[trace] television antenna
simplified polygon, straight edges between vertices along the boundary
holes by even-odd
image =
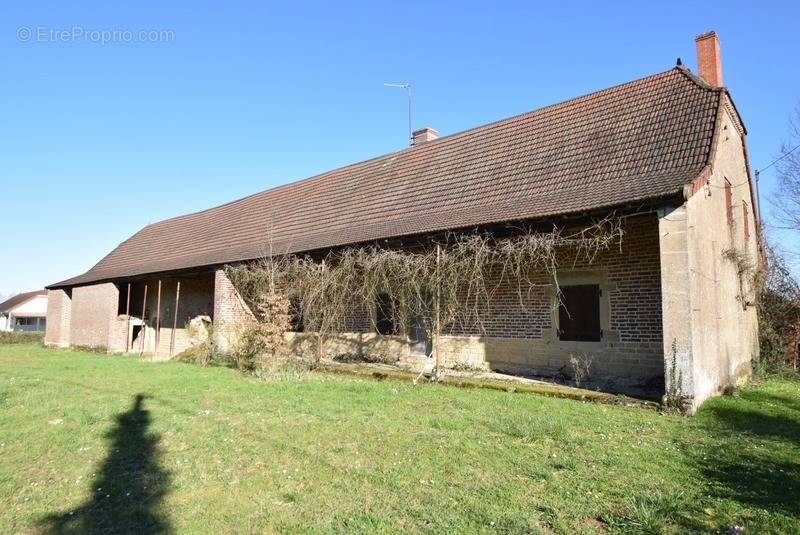
[[[412,128],[412,99],[411,84],[407,83],[384,83],[384,87],[399,88],[406,90],[407,94],[408,104],[408,128],[409,144],[414,145],[413,133]]]

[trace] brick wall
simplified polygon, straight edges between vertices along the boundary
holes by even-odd
[[[485,329],[455,325],[445,327],[440,344],[440,357],[447,366],[458,362],[485,366],[498,371],[539,375],[571,374],[570,355],[592,360],[591,371],[597,383],[602,386],[624,390],[626,386],[645,386],[654,390],[662,388],[664,366],[661,313],[661,286],[658,223],[656,214],[625,219],[624,228],[625,233],[620,246],[601,253],[590,263],[584,259],[563,258],[558,271],[559,285],[595,283],[601,287],[601,320],[604,338],[599,342],[569,342],[559,340],[556,332],[557,304],[555,289],[545,274],[536,279],[537,286],[521,295],[515,282],[498,280],[487,312],[479,318]]]
[[[555,286],[544,272],[537,278],[539,285],[521,297],[514,282],[496,280],[488,311],[481,313],[482,329],[459,322],[444,327],[440,347],[440,357],[445,364],[465,363],[513,373],[544,375],[569,374],[568,362],[571,355],[592,359],[591,371],[597,382],[610,388],[624,389],[627,385],[647,385],[652,388],[661,388],[664,370],[661,312],[661,287],[658,221],[654,214],[625,219],[622,245],[602,252],[591,262],[578,258],[564,259],[558,275],[560,283],[596,281],[603,289],[602,304],[603,340],[599,342],[561,342],[556,335],[557,300]],[[333,335],[325,342],[324,351],[328,357],[343,353],[366,353],[383,356],[388,351],[396,353],[398,359],[409,358],[409,347],[402,337],[383,337],[374,333],[369,311],[355,310],[345,325],[346,332]],[[252,315],[221,269],[215,275],[214,326],[215,341],[219,349],[229,350],[235,339],[238,325],[252,319]],[[291,351],[316,351],[315,342],[307,335],[290,335]]]
[[[115,319],[118,299],[118,290],[112,282],[72,288],[72,295],[70,341],[71,345],[100,348],[108,348],[111,322]]]
[[[658,223],[655,214],[627,219],[624,224],[625,233],[620,247],[600,253],[591,263],[583,259],[567,258],[558,274],[560,284],[594,281],[602,288],[601,320],[603,325],[603,340],[599,342],[562,342],[556,334],[557,302],[555,287],[544,272],[537,278],[538,286],[520,296],[517,285],[509,281],[496,280],[488,310],[481,314],[482,329],[461,323],[445,326],[440,343],[440,354],[444,364],[467,363],[507,372],[546,375],[565,373],[571,354],[592,359],[592,373],[599,380],[618,384],[656,382],[663,380],[664,361],[661,316],[661,286]],[[65,293],[51,293],[52,308],[49,312],[48,343],[64,343],[64,334],[57,319],[72,314],[69,342],[75,345],[107,347],[111,351],[124,351],[133,329],[124,315],[124,294],[120,305],[118,287],[112,283],[74,288],[71,307]],[[190,319],[202,313],[214,318],[214,342],[220,351],[230,350],[242,325],[253,316],[222,269],[210,274],[181,278],[181,296],[174,354],[182,351],[191,343],[184,327]],[[158,279],[135,282],[131,289],[131,316],[141,317],[145,282],[147,286],[146,322],[148,326],[145,351],[152,353],[155,347],[156,312],[160,310],[161,333],[158,354],[168,358],[178,278],[162,278],[160,309],[158,305]],[[409,356],[408,345],[402,337],[382,337],[374,333],[369,311],[357,310],[347,322],[347,331],[325,343],[325,352],[330,356],[340,353],[397,353],[398,359]],[[292,338],[293,351],[299,350],[308,344],[308,335]]]
[[[254,318],[252,314],[225,273],[223,269],[219,269],[215,272],[214,285],[213,316],[214,320],[213,336],[216,350],[224,353],[229,352],[235,344],[241,326]]]
[[[597,272],[608,290],[609,322],[607,333],[623,343],[661,343],[661,296],[658,227],[656,215],[626,219],[624,223],[624,236],[620,247],[601,252],[591,263],[583,258],[563,258],[558,273],[561,285],[567,282],[571,272]],[[483,332],[475,326],[467,327],[456,325],[445,327],[444,331],[452,335],[473,335],[484,334],[489,337],[534,339],[551,337],[553,327],[553,300],[554,286],[545,274],[533,278],[539,286],[520,294],[517,283],[510,280],[502,281],[498,278],[488,281],[493,288],[488,313],[482,313],[480,319],[484,326]]]
[[[48,301],[47,305],[45,343],[49,345],[60,347],[65,347],[70,345],[71,308],[72,302],[70,294],[66,291],[61,289],[49,290],[47,294]]]
[[[562,342],[556,334],[557,302],[555,287],[544,272],[538,279],[538,286],[521,297],[514,282],[496,280],[488,311],[481,314],[482,329],[461,322],[444,327],[439,354],[446,366],[461,362],[507,372],[543,375],[569,374],[568,362],[571,355],[592,359],[592,372],[598,382],[611,388],[622,388],[628,385],[647,385],[653,388],[662,388],[664,366],[661,316],[661,286],[658,220],[655,214],[625,219],[622,245],[601,253],[592,261],[572,258],[564,259],[558,274],[560,284],[596,282],[604,292],[601,298],[602,342]],[[398,359],[409,356],[408,344],[398,337],[382,337],[374,333],[369,311],[355,310],[344,326],[347,332],[333,335],[324,348],[327,357],[342,353],[397,353]],[[215,337],[220,348],[229,349],[236,334],[236,325],[253,317],[222,271],[218,271],[215,280]],[[292,351],[311,350],[309,335],[292,337]]]

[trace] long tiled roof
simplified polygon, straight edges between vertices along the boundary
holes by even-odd
[[[259,258],[269,251],[300,252],[384,238],[584,212],[679,195],[684,185],[694,179],[709,161],[717,114],[725,90],[711,87],[680,66],[661,73],[442,138],[262,192],[214,208],[148,225],[118,246],[86,273],[53,286],[66,286]]]

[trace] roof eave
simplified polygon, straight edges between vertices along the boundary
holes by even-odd
[[[680,204],[683,200],[684,191],[682,189],[665,195],[647,196],[620,204],[603,206],[588,210],[551,214],[546,216],[520,219],[497,220],[474,225],[438,229],[419,233],[398,234],[387,238],[377,238],[369,240],[328,246],[316,249],[293,251],[289,254],[305,254],[313,256],[332,250],[388,240],[408,241],[436,235],[445,232],[462,232],[470,230],[504,225],[517,227],[522,224],[543,224],[553,222],[575,221],[619,212],[628,216],[654,212],[655,208],[666,205]],[[257,258],[240,258],[227,261],[152,272],[132,272],[126,275],[92,278],[83,278],[92,271],[46,286],[48,290],[66,289],[91,285],[143,279],[160,276],[165,277],[214,270],[225,265],[253,261]]]

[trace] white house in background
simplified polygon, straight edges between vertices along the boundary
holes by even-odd
[[[0,331],[45,331],[46,326],[47,296],[45,289],[19,294],[5,301],[0,304]]]

